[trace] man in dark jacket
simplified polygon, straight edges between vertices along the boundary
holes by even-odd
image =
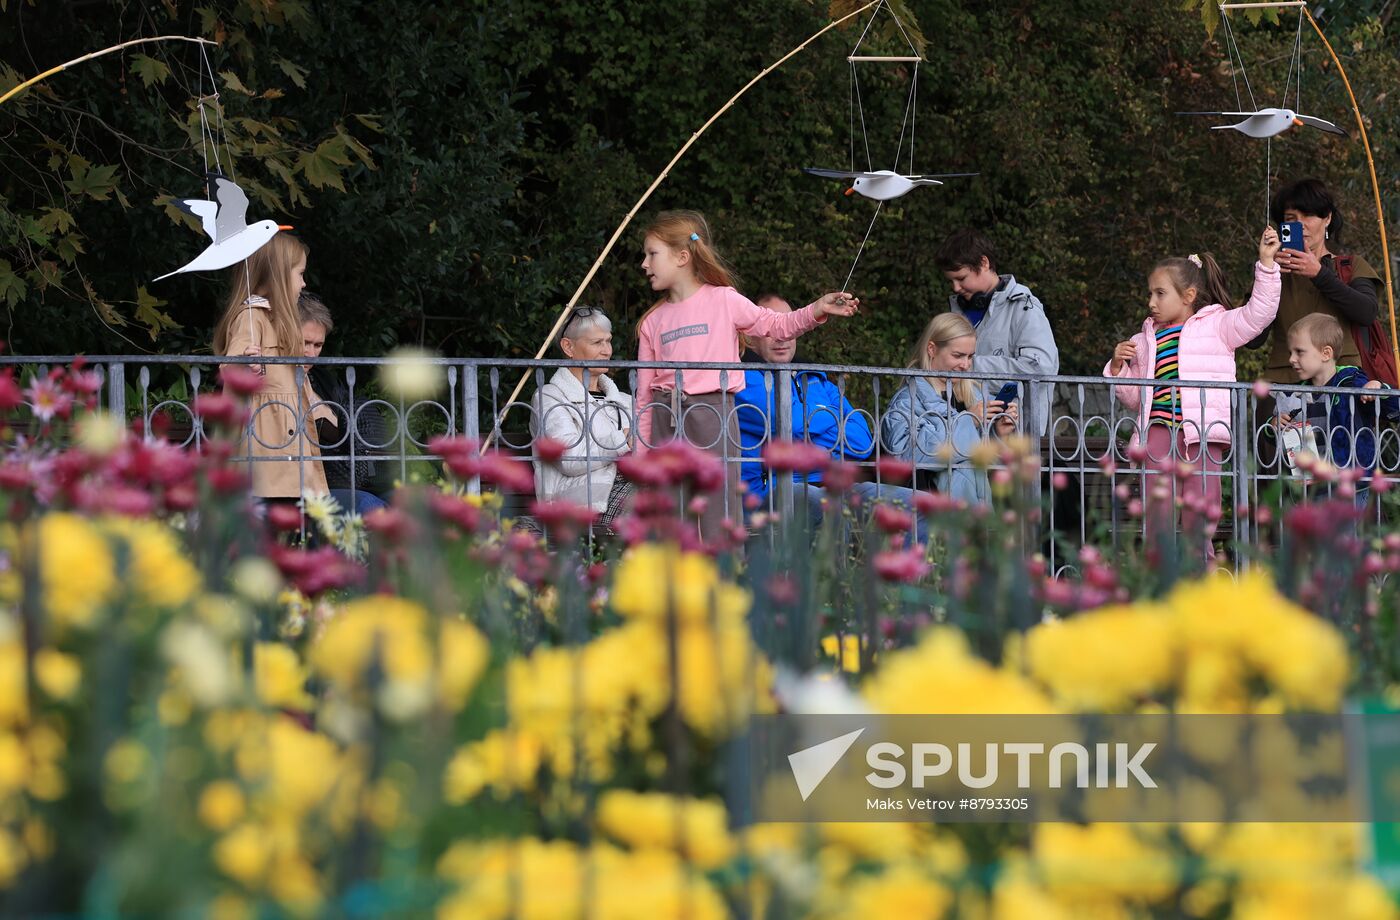
[[[871,456],[873,437],[865,415],[857,411],[825,374],[811,370],[792,373],[792,418],[790,431],[774,432],[777,415],[777,373],[751,369],[745,372],[745,387],[735,398],[743,458],[741,473],[749,494],[766,501],[773,484],[772,475],[761,462],[762,448],[774,438],[808,441],[829,451],[834,460],[863,460]],[[746,363],[790,364],[796,359],[796,340],[749,336],[750,348],[742,357]],[[821,520],[822,477],[819,473],[793,474],[800,498],[804,493],[816,521]],[[766,294],[756,301],[758,306],[780,312],[791,312],[792,306],[778,294]]]
[[[361,393],[351,394],[344,368],[318,365],[309,370],[312,387],[318,398],[329,404],[335,415],[335,422],[323,419],[317,421],[317,438],[323,455],[342,459],[323,459],[322,463],[330,493],[342,507],[362,515],[385,505],[393,488],[392,463],[369,458],[383,454],[393,438],[376,406],[363,406],[367,398]],[[297,302],[302,326],[304,356],[315,358],[320,356],[327,336],[334,328],[332,317],[323,302],[313,294],[303,292]],[[345,437],[351,416],[356,420],[357,436],[353,443],[354,463],[350,461],[351,439]]]

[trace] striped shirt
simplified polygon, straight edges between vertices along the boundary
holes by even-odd
[[[1179,324],[1158,330],[1155,335],[1156,353],[1154,379],[1161,381],[1176,381],[1180,379],[1179,368],[1179,345],[1183,326]],[[1163,424],[1173,428],[1179,427],[1182,421],[1181,400],[1180,390],[1168,385],[1154,388],[1149,424]]]

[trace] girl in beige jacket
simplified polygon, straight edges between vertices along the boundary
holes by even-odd
[[[250,458],[253,495],[262,499],[300,499],[305,493],[326,494],[327,486],[314,437],[315,419],[334,417],[328,406],[314,406],[319,401],[303,371],[300,389],[296,383],[298,366],[290,364],[253,365],[266,378],[263,390],[250,399],[250,426],[239,448],[239,455]],[[300,356],[303,352],[296,302],[303,287],[308,250],[304,242],[280,232],[246,261],[232,268],[231,295],[214,333],[214,351],[223,356]]]

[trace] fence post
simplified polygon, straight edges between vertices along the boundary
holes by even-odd
[[[793,430],[792,417],[792,371],[785,367],[777,371],[776,416],[772,430],[773,438],[791,439]],[[776,477],[775,484],[777,491],[776,509],[784,522],[790,522],[793,517],[794,499],[793,476],[788,473]]]
[[[112,362],[107,369],[107,385],[108,389],[107,400],[109,413],[124,424],[126,411],[125,376],[125,365],[121,362]]]
[[[462,433],[469,441],[476,442],[480,437],[479,415],[479,398],[476,368],[474,364],[468,363],[463,366],[462,383]],[[480,478],[474,476],[467,483],[468,494],[480,495]]]
[[[1235,405],[1234,435],[1232,439],[1233,460],[1232,519],[1234,523],[1234,539],[1237,544],[1243,546],[1249,545],[1251,525],[1250,504],[1249,459],[1253,453],[1254,436],[1251,407],[1252,391],[1236,387],[1231,389],[1232,401]],[[1247,555],[1236,553],[1236,569],[1241,568],[1241,558],[1247,566]],[[1242,516],[1238,512],[1241,507],[1247,509]]]

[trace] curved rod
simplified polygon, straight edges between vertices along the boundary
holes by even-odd
[[[1397,335],[1397,325],[1394,290],[1381,195],[1372,153],[1364,120],[1349,80],[1340,60],[1308,7],[1304,6],[1303,11],[1323,42],[1343,81],[1349,96],[1367,160],[1374,197],[1377,221],[1381,244],[1390,317],[1390,335],[1393,355],[1398,369],[1400,367],[1400,339]]]
[[[570,313],[635,215],[664,180],[676,164],[707,129],[753,86],[829,30],[885,1],[871,0],[845,16],[832,21],[754,77],[737,92],[694,133],[677,152],[628,212],[562,311],[535,356],[536,360],[543,358],[550,344],[563,328]],[[507,407],[516,400],[529,376],[528,370],[517,383],[506,403]],[[497,418],[492,431],[482,445],[483,452],[490,446],[508,408]]]
[[[72,66],[128,47],[145,43],[178,40],[211,45],[218,45],[214,41],[203,38],[173,35],[138,39],[118,44],[111,47],[87,54],[49,69],[19,84],[0,96],[0,105],[27,88],[54,74],[58,73]]]

